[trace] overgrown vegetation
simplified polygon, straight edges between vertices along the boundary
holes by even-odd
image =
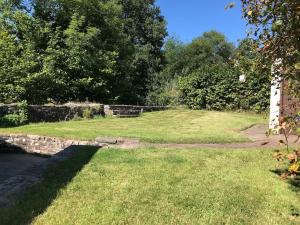
[[[261,54],[257,63],[257,67],[264,69],[269,72],[272,65],[276,67],[275,69],[279,70],[282,76],[289,81],[290,89],[299,97],[300,65],[300,32],[299,28],[300,24],[300,4],[299,0],[287,0],[283,1],[271,0],[266,1],[246,0],[241,0],[243,7],[243,15],[250,27],[249,32],[249,36],[255,39],[256,43],[253,47],[253,49]],[[281,62],[275,66],[274,62]]]
[[[283,1],[271,0],[265,1],[245,0],[241,0],[243,7],[243,15],[250,26],[249,36],[256,40],[252,47],[254,51],[259,52],[259,57],[255,64],[256,68],[261,68],[267,72],[273,67],[274,72],[273,77],[281,82],[284,80],[289,84],[286,88],[293,96],[299,99],[300,93],[299,83],[300,79],[300,32],[299,28],[300,24],[300,4],[299,0],[289,0]],[[279,162],[283,162],[284,166],[281,169],[281,176],[285,178],[290,177],[296,178],[300,172],[300,165],[299,158],[300,154],[298,149],[291,148],[287,138],[291,133],[295,133],[299,126],[299,117],[292,115],[285,118],[280,118],[280,124],[276,129],[284,134],[285,138],[279,142],[287,147],[286,152],[278,151],[275,156]],[[297,107],[291,105],[290,108],[297,109]]]
[[[169,39],[165,45],[165,49],[166,67],[154,78],[152,89],[148,96],[148,104],[184,104],[193,109],[209,109],[220,110],[233,109],[252,110],[260,112],[268,110],[269,101],[269,91],[270,83],[269,74],[257,69],[253,65],[258,56],[251,48],[253,40],[249,39],[242,40],[237,48],[227,41],[225,36],[215,31],[205,33],[188,44],[184,44],[173,38]],[[242,74],[247,76],[245,82],[240,82],[239,78]]]
[[[269,81],[267,75],[258,71],[253,71],[244,84],[239,83],[239,77],[249,66],[242,62],[254,60],[256,56],[250,49],[243,47],[247,41],[242,42],[237,48],[227,41],[225,36],[215,31],[205,33],[188,44],[184,44],[172,38],[168,40],[163,48],[166,31],[165,21],[154,1],[130,0],[116,0],[101,1],[97,0],[79,1],[48,0],[12,1],[0,0],[0,103],[10,103],[25,100],[30,104],[61,103],[68,101],[83,101],[87,100],[108,103],[170,105],[187,104],[190,108],[205,109],[236,109],[264,111],[267,107]]]
[[[162,62],[162,53],[161,49],[166,32],[165,22],[153,0],[146,1],[142,0],[109,0],[105,1],[93,0],[66,1],[62,0],[17,0],[0,0],[0,102],[4,103],[17,102],[23,100],[27,100],[29,104],[38,104],[51,102],[58,103],[74,100],[84,101],[86,100],[102,102],[143,103],[151,75],[160,70]]]
[[[300,117],[300,112],[295,119],[295,117],[285,118],[281,118],[280,125],[276,128],[278,132],[283,134],[284,139],[279,141],[280,144],[285,146],[285,149],[280,149],[276,150],[276,152],[274,156],[278,162],[277,169],[280,175],[284,179],[290,178],[293,179],[299,179],[296,182],[300,183],[299,174],[300,176],[300,149],[292,146],[290,142],[289,137],[292,135],[298,134],[298,140],[297,138],[296,143],[299,141],[300,135],[298,128],[300,123],[299,119]],[[274,131],[270,130],[269,132],[271,133]]]
[[[12,114],[8,114],[2,117],[0,117],[0,127],[11,127],[23,125],[27,123],[28,121],[28,111],[27,102],[25,101],[22,102],[17,104],[18,108],[18,112]]]

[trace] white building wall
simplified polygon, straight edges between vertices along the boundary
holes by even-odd
[[[282,87],[281,81],[277,78],[274,78],[272,81],[271,91],[270,106],[270,114],[269,125],[269,129],[276,129],[276,128],[279,124],[280,113],[281,107],[280,108],[281,103]]]
[[[279,124],[280,115],[281,111],[282,97],[283,92],[282,83],[282,79],[279,68],[281,64],[281,60],[279,58],[274,64],[272,67],[271,71],[273,79],[272,80],[271,92],[270,103],[270,114],[269,125],[269,129],[276,129]]]

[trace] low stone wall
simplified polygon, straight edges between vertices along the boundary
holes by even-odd
[[[28,118],[29,122],[55,122],[59,121],[70,120],[76,117],[83,117],[84,111],[86,110],[90,110],[92,116],[104,116],[104,109],[103,105],[99,104],[67,104],[65,105],[28,105]],[[9,114],[18,113],[19,107],[15,104],[8,105],[0,105],[0,117]]]
[[[114,111],[132,112],[137,111],[141,113],[145,112],[162,111],[169,109],[169,107],[165,106],[143,106],[125,105],[104,105],[104,113],[106,116],[110,116],[114,115]]]
[[[92,116],[109,116],[118,115],[137,116],[141,113],[146,112],[160,111],[169,109],[169,107],[163,106],[145,106],[123,105],[113,105],[91,104],[82,104],[71,103],[63,105],[28,105],[28,122],[36,123],[37,122],[53,122],[71,120],[77,117],[83,117],[84,111],[86,110],[90,110]],[[6,105],[0,105],[0,117],[10,114],[19,113],[19,108],[17,104],[8,104]]]
[[[35,135],[19,135],[15,134],[13,135],[0,135],[0,153],[18,152],[33,153],[44,155],[54,155],[71,146],[81,146],[79,145],[102,147],[106,145],[111,143],[112,141],[98,138],[97,140],[91,141],[86,141],[68,140],[52,137],[46,137]]]

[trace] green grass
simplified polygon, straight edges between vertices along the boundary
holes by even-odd
[[[91,120],[62,122],[56,123],[46,123],[32,124],[15,128],[1,128],[0,133],[17,133],[34,134],[67,138],[86,139],[93,139],[98,136],[138,138],[144,141],[160,143],[166,142],[179,143],[227,143],[248,141],[248,139],[239,133],[239,130],[258,123],[266,123],[266,119],[259,115],[247,113],[224,112],[204,111],[176,110],[169,110],[169,111],[146,113],[140,118],[129,118],[125,119],[115,118],[106,118]]]
[[[205,224],[242,224],[273,225],[300,224],[300,196],[296,189],[279,179],[277,175],[271,171],[275,164],[271,156],[273,151],[267,150],[223,150],[195,149],[191,150],[151,149],[144,149],[123,151],[119,150],[105,150],[97,151],[92,148],[86,149],[80,148],[74,157],[49,170],[46,174],[44,181],[30,189],[17,203],[10,208],[0,209],[0,223],[4,225],[25,224],[29,223],[41,225],[106,224]]]

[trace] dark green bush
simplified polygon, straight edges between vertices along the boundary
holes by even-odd
[[[176,106],[181,104],[180,93],[180,91],[178,87],[178,79],[174,79],[158,88],[153,89],[150,93],[149,91],[147,98],[146,96],[146,104],[149,105],[155,105],[164,106],[162,105]]]
[[[1,126],[6,127],[19,126],[24,124],[26,120],[23,119],[25,118],[21,115],[17,114],[9,114],[7,115],[6,115],[0,118],[0,122]]]
[[[247,110],[254,110],[258,112],[264,111],[268,108],[269,102],[269,83],[268,78],[261,75],[259,77],[255,76],[249,76],[247,81],[244,83],[239,82],[239,73],[227,64],[222,64],[224,65],[205,66],[190,74],[182,77],[179,80],[179,87],[181,91],[183,101],[189,108],[194,109],[225,110],[234,110],[238,109]]]
[[[12,114],[8,114],[2,117],[0,117],[0,126],[5,127],[10,127],[23,125],[27,123],[28,121],[28,106],[26,102],[27,101],[24,101],[18,104],[18,112]]]

